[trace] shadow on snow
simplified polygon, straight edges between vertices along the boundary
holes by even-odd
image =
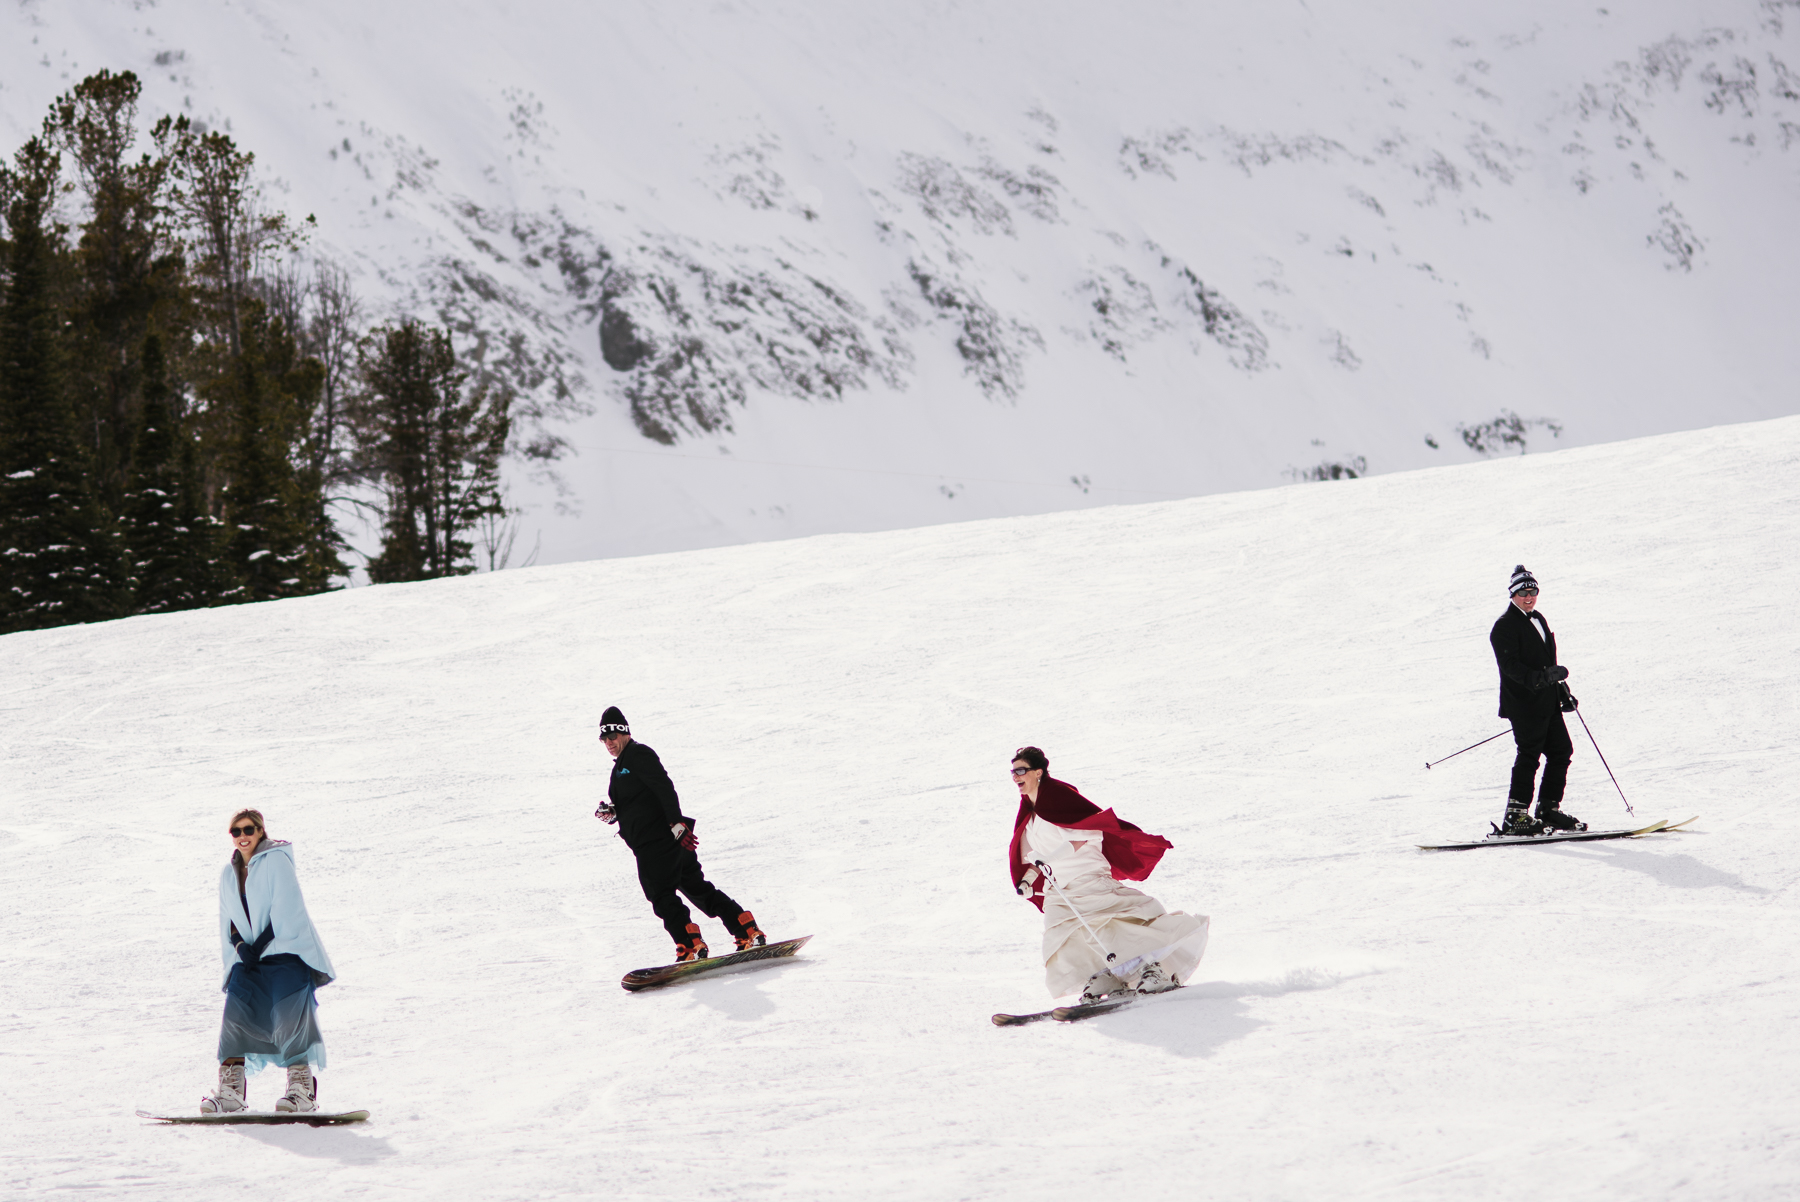
[[[1088,1020],[1095,1029],[1122,1040],[1159,1047],[1180,1057],[1207,1058],[1220,1048],[1268,1024],[1248,1016],[1248,1000],[1331,988],[1345,981],[1383,971],[1375,967],[1357,971],[1337,972],[1315,969],[1295,969],[1273,980],[1245,982],[1203,981],[1164,996],[1147,999],[1115,1015]]]
[[[1642,873],[1667,886],[1687,889],[1726,888],[1753,894],[1770,894],[1772,890],[1747,883],[1739,876],[1716,869],[1685,853],[1666,854],[1655,850],[1597,844],[1570,844],[1543,849],[1557,855],[1597,862]]]
[[[732,1020],[747,1022],[763,1019],[775,1013],[776,1004],[757,984],[764,974],[776,969],[790,970],[813,963],[807,959],[791,957],[753,962],[661,990],[644,991],[648,994],[679,990],[690,993],[694,1000],[715,1010]]]
[[[241,1126],[230,1129],[239,1136],[305,1157],[334,1160],[347,1165],[368,1165],[377,1164],[398,1154],[385,1137],[356,1134],[345,1128],[316,1128],[296,1126]]]

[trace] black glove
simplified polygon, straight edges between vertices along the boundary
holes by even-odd
[[[1554,682],[1561,682],[1566,680],[1569,675],[1568,669],[1560,665],[1555,665],[1547,669],[1548,679]]]
[[[609,803],[602,802],[595,812],[595,817],[609,825],[616,825],[618,821],[615,808]]]
[[[1578,707],[1578,700],[1574,697],[1566,684],[1560,684],[1561,702],[1561,711],[1565,713],[1575,711]]]
[[[273,931],[270,925],[254,943],[240,939],[237,943],[236,949],[242,963],[253,966],[259,963],[264,950],[273,939]]]
[[[693,829],[693,820],[686,819],[671,826],[671,832],[680,846],[689,851],[695,851],[697,847],[697,839]]]

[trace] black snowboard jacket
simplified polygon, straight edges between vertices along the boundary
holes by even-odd
[[[634,739],[628,742],[614,762],[608,788],[608,797],[617,814],[619,834],[635,852],[673,841],[670,829],[676,823],[687,821],[680,813],[678,794],[670,778],[653,749]]]
[[[1499,717],[1515,721],[1546,720],[1561,709],[1562,692],[1555,681],[1548,679],[1548,669],[1557,665],[1556,640],[1545,619],[1544,628],[1549,637],[1540,637],[1533,618],[1529,617],[1516,605],[1509,603],[1505,612],[1494,624],[1490,636],[1500,675]]]

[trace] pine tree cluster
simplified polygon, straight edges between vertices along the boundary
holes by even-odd
[[[124,616],[311,594],[337,587],[350,576],[333,506],[362,505],[382,517],[382,548],[368,565],[371,581],[414,580],[474,571],[469,530],[507,518],[498,472],[509,430],[510,397],[470,388],[446,336],[408,319],[367,332],[347,273],[326,262],[295,268],[308,225],[264,208],[254,177],[254,158],[225,135],[180,118],[161,118],[148,131],[149,149],[134,155],[141,84],[133,74],[100,71],[55,101],[41,131],[0,168],[0,633]]]

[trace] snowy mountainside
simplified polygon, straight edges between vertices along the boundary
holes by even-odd
[[[1789,550],[1800,506],[1800,417],[1344,483],[568,565],[0,637],[0,1117],[9,1133],[0,1169],[13,1193],[188,1200],[280,1185],[305,1197],[1012,1198],[1031,1193],[1238,1198],[1593,1199],[1785,1197],[1795,1176],[1800,1000],[1795,729],[1800,729],[1800,570]],[[1188,991],[1084,1027],[996,1030],[988,1015],[1044,1004],[1038,916],[1006,879],[1012,749],[1045,746],[1055,774],[1175,845],[1145,887],[1169,906],[1212,916],[1213,943]],[[320,993],[324,1102],[374,1112],[361,1130],[175,1131],[140,1124],[133,1109],[191,1108],[209,1082],[220,1009],[216,884],[229,814],[247,804],[294,846],[309,906],[341,977]],[[1686,833],[1633,843],[1432,854],[1411,845],[1480,830],[1500,812],[1510,756],[1505,740],[1425,772],[1423,762],[1500,729],[1487,636],[1514,561],[1534,568],[1582,709],[1641,819],[1701,817]],[[623,994],[618,975],[668,954],[623,847],[591,816],[609,770],[594,724],[616,702],[672,770],[713,880],[751,906],[772,934],[816,937],[796,963],[656,994]],[[1567,808],[1597,825],[1628,818],[1579,726]],[[279,1072],[252,1079],[251,1103],[270,1106]]]
[[[1574,10],[1564,5],[1138,6],[1120,20],[1065,3],[527,5],[241,1],[219,6],[23,0],[0,15],[0,128],[22,139],[53,94],[100,65],[140,71],[150,104],[222,123],[258,154],[285,205],[321,218],[320,247],[354,262],[377,299],[435,311],[527,396],[520,445],[564,482],[522,480],[550,561],[1255,487],[1334,461],[1382,471],[1472,459],[1456,431],[1507,411],[1560,424],[1530,429],[1533,450],[1790,412],[1797,353],[1786,326],[1795,302],[1799,15],[1788,0]]]

